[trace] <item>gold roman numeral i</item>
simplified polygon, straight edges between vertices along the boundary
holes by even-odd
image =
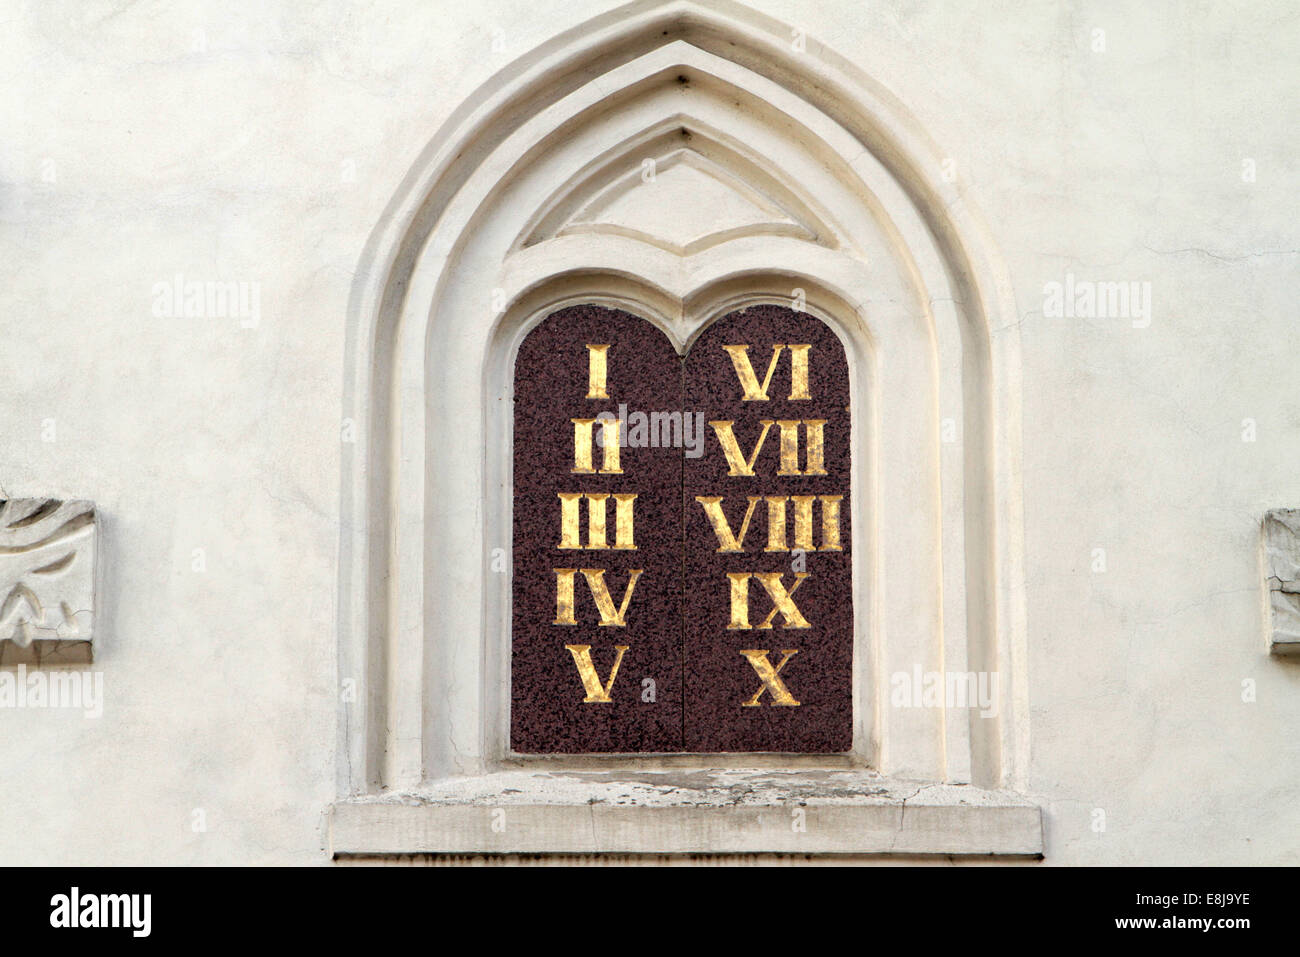
[[[607,358],[610,344],[588,344],[589,368],[589,380],[586,398],[591,399],[608,399],[607,386]]]

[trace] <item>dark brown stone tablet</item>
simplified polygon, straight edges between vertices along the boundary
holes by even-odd
[[[617,419],[644,415],[658,425],[680,416],[682,363],[665,335],[638,316],[595,306],[578,306],[554,312],[527,335],[516,358],[514,381],[514,493],[511,745],[516,752],[549,753],[678,751],[682,746],[681,588],[682,584],[682,448],[662,444],[660,433],[634,445]],[[603,412],[614,420],[610,427],[597,420]]]
[[[721,751],[839,752],[851,749],[853,605],[850,542],[850,394],[846,356],[834,332],[811,315],[776,306],[757,306],[731,314],[704,332],[683,364],[666,338],[648,322],[615,310],[583,305],[558,311],[527,335],[516,360],[514,448],[514,581],[511,748],[539,753]]]
[[[843,752],[851,749],[853,612],[850,513],[850,389],[845,351],[833,331],[813,315],[766,304],[729,314],[709,328],[694,344],[685,362],[685,413],[702,415],[708,432],[703,456],[686,456],[684,485],[686,582],[683,598],[686,750],[691,751]]]

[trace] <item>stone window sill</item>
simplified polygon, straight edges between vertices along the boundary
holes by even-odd
[[[507,771],[440,782],[420,791],[381,794],[342,801],[332,806],[330,828],[334,857],[422,854],[840,854],[953,855],[1041,857],[1044,850],[1040,808],[1011,792],[893,781],[863,770],[736,770],[590,771]]]

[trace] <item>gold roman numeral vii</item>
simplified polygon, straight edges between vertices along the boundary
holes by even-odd
[[[827,475],[824,465],[824,426],[828,420],[759,420],[763,428],[751,453],[746,458],[734,433],[734,421],[718,420],[708,422],[714,431],[728,463],[730,476],[753,476],[756,461],[771,427],[776,424],[780,430],[780,463],[778,476],[804,476]],[[806,468],[801,471],[799,467],[799,431],[801,425],[804,429],[806,440]]]

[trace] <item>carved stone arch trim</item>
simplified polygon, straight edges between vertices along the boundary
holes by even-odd
[[[677,162],[696,166],[765,211],[774,225],[791,227],[773,234],[791,235],[838,249],[846,232],[834,224],[834,216],[803,190],[798,182],[785,183],[768,172],[763,158],[746,145],[692,116],[677,114],[590,162],[544,202],[513,248],[527,248],[572,228],[586,209],[617,192],[630,192],[645,180],[647,159],[654,162],[656,171],[670,170]],[[675,250],[686,256],[717,242]]]
[[[339,600],[339,678],[356,682],[357,697],[341,703],[336,844],[346,854],[384,843],[375,829],[384,790],[461,812],[499,793],[500,775],[574,770],[573,762],[521,764],[505,747],[501,659],[509,645],[506,577],[490,570],[497,549],[508,551],[509,375],[514,352],[525,330],[554,308],[579,301],[614,305],[655,322],[681,350],[710,322],[739,304],[799,297],[845,341],[864,415],[855,419],[854,449],[871,465],[855,471],[855,554],[862,656],[854,755],[822,772],[844,774],[848,791],[884,781],[870,815],[893,807],[894,779],[947,785],[1012,822],[988,852],[1038,853],[1037,810],[1005,792],[1023,787],[1028,752],[1021,558],[1018,343],[1009,283],[959,187],[940,178],[941,156],[897,101],[848,62],[810,39],[802,53],[790,49],[790,28],[727,0],[662,4],[637,1],[555,37],[492,79],[444,125],[404,179],[366,246],[349,309],[344,417],[358,425],[358,441],[343,446]],[[621,179],[616,167],[643,146],[651,159],[688,151],[693,137],[741,198],[791,221],[755,216],[721,232],[678,243],[645,217],[646,202],[607,229],[571,228],[591,198]],[[997,715],[981,718],[972,710],[889,708],[889,678],[914,663],[929,671],[986,671],[1000,676]],[[739,767],[812,771],[819,761],[742,756]],[[617,758],[598,766],[613,779],[649,772],[654,762]],[[898,850],[902,821],[882,812],[879,840]],[[973,853],[951,835],[937,852]],[[957,425],[951,449],[940,438],[947,418]],[[672,843],[655,824],[643,839]],[[552,799],[523,787],[531,805]],[[741,143],[772,145],[747,156]],[[673,128],[692,134],[672,147]],[[438,850],[457,843],[440,830]]]

